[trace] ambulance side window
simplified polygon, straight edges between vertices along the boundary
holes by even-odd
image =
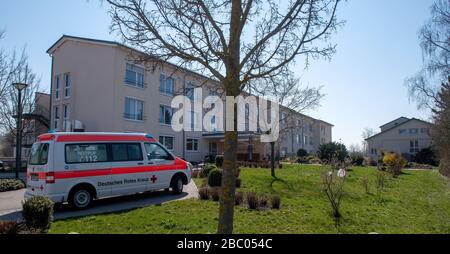
[[[141,143],[119,143],[115,144],[111,144],[112,158],[113,161],[142,161],[143,159],[141,147]]]
[[[107,162],[108,160],[107,152],[107,148],[106,144],[66,144],[65,147],[65,159],[67,164],[74,163],[88,163]]]
[[[173,156],[165,149],[163,147],[156,143],[145,143],[145,147],[147,155],[148,160],[153,161],[173,160]]]

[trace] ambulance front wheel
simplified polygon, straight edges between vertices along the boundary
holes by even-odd
[[[80,186],[81,187],[77,187],[72,190],[68,200],[69,204],[73,209],[80,210],[88,208],[91,204],[93,199],[93,195],[91,189],[87,188]]]
[[[179,194],[181,194],[183,191],[183,180],[181,176],[177,175],[173,178],[171,186],[172,190],[172,193],[176,195]]]

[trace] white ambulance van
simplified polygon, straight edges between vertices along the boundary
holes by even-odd
[[[131,194],[171,188],[174,194],[180,194],[183,190],[183,186],[189,183],[191,179],[192,165],[174,155],[158,142],[150,134],[126,133],[54,133],[40,134],[37,142],[33,144],[27,169],[27,190],[24,198],[35,196],[47,196],[56,203],[68,202],[75,209],[85,209],[91,204],[93,199]]]

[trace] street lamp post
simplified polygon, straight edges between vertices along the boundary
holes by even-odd
[[[13,85],[18,91],[17,115],[16,130],[16,166],[15,175],[16,179],[19,179],[19,172],[21,165],[21,154],[22,134],[22,130],[21,132],[22,126],[22,97],[21,99],[22,94],[22,90],[26,88],[28,85],[24,83],[14,83]]]

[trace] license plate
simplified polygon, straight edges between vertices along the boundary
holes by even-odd
[[[38,181],[39,179],[39,178],[38,174],[32,174],[30,175],[31,177],[31,181]]]

